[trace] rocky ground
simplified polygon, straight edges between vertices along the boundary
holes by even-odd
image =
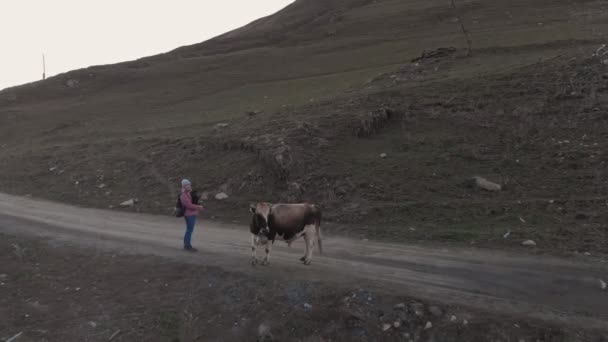
[[[317,282],[292,281],[265,276],[249,277],[211,267],[180,263],[175,260],[149,256],[137,256],[86,249],[42,239],[28,240],[3,234],[0,238],[0,339],[7,341],[296,341],[548,341],[603,341],[601,333],[572,331],[538,322],[497,316],[491,313],[421,302],[398,293],[385,293],[367,288],[365,284],[337,287]]]

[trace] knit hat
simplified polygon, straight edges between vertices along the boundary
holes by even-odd
[[[182,187],[190,186],[191,184],[191,182],[187,179],[183,179],[181,182]]]

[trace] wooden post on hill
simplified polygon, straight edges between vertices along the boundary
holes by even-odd
[[[472,55],[472,42],[469,34],[465,27],[463,22],[458,12],[455,0],[451,0],[452,7],[454,11],[454,13],[457,19],[460,24],[461,29],[464,35],[467,42],[468,49],[467,53],[467,57],[471,57]]]
[[[45,58],[44,54],[42,54],[42,58],[43,70],[42,78],[44,81],[46,77],[45,62]]]

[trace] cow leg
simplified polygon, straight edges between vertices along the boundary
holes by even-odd
[[[268,265],[269,263],[269,256],[271,252],[272,244],[272,243],[269,239],[265,245],[265,257],[263,260],[262,265]]]
[[[251,241],[251,246],[252,254],[251,261],[251,265],[256,265],[258,262],[258,260],[256,256],[256,248],[257,238],[256,236],[252,234]]]
[[[310,225],[305,227],[303,232],[306,246],[306,253],[303,259],[303,263],[306,265],[310,265],[312,260],[312,254],[316,237],[315,232],[315,227],[314,225]]]

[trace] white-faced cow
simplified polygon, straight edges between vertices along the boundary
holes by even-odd
[[[320,228],[321,220],[321,210],[314,205],[308,204],[281,204],[257,203],[250,206],[252,217],[250,225],[250,231],[252,235],[251,247],[252,251],[252,257],[251,262],[253,266],[258,263],[256,252],[257,246],[265,246],[265,257],[262,262],[263,266],[268,264],[272,245],[277,238],[284,240],[290,246],[294,241],[303,236],[305,240],[306,248],[305,254],[300,260],[306,265],[310,265],[315,242],[318,242],[319,251],[322,255],[322,244]]]

